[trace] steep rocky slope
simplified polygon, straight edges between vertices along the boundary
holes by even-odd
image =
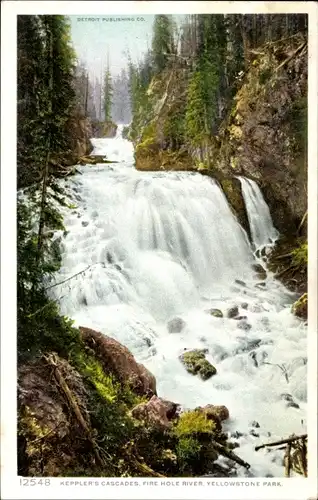
[[[135,145],[136,168],[142,170],[198,170],[213,176],[223,182],[223,188],[233,207],[240,207],[236,199],[241,197],[239,186],[233,179],[238,175],[250,177],[258,182],[269,205],[275,226],[283,233],[296,231],[307,209],[307,41],[302,34],[280,41],[267,44],[253,52],[253,58],[247,70],[240,77],[239,88],[217,133],[194,147],[186,138],[186,131],[179,134],[180,142],[170,140],[170,129],[183,125],[179,115],[184,113],[189,79],[189,70],[182,68],[167,70],[152,81],[148,90],[148,104],[135,118],[131,135]],[[303,224],[302,233],[307,233]],[[239,209],[241,220],[244,215]]]

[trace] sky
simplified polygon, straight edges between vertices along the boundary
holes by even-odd
[[[114,75],[120,73],[121,69],[127,67],[127,53],[128,49],[133,60],[137,61],[151,44],[152,30],[154,15],[133,15],[91,16],[70,16],[71,26],[71,32],[74,48],[80,61],[84,62],[92,76],[96,76],[100,79],[101,67],[106,68],[107,52],[109,52],[110,71]]]
[[[137,62],[151,45],[153,21],[155,16],[138,14],[139,15],[115,15],[69,16],[71,23],[71,32],[74,48],[80,61],[84,62],[92,77],[96,76],[100,80],[101,68],[105,69],[107,62],[107,53],[109,50],[109,56],[110,68],[112,75],[119,74],[122,68],[127,68],[127,54],[128,50],[133,61]],[[173,16],[175,20],[180,22],[183,16]]]

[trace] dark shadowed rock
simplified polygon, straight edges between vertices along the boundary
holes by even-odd
[[[247,318],[247,316],[237,316],[232,319],[239,320],[246,320]]]
[[[237,279],[235,279],[235,283],[243,287],[246,287],[246,283],[244,281]]]
[[[260,280],[265,280],[267,276],[266,270],[265,270],[261,264],[253,264],[252,267],[256,274],[255,275],[256,278]]]
[[[234,306],[230,308],[227,311],[227,317],[230,318],[234,318],[239,315],[239,310],[237,306]]]

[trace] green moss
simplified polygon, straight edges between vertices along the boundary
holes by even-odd
[[[156,126],[154,122],[152,122],[146,126],[143,131],[140,143],[136,146],[136,153],[140,153],[143,150],[150,150],[152,146],[156,145]]]
[[[236,168],[237,170],[238,162],[238,158],[232,156],[230,159],[230,162],[231,168],[235,170]]]
[[[293,314],[298,317],[303,319],[307,319],[308,311],[308,297],[307,293],[305,293],[293,304],[292,309]]]
[[[303,243],[298,247],[292,251],[292,264],[295,266],[307,266],[308,262],[308,243],[307,241]]]
[[[174,429],[174,433],[178,438],[182,438],[188,436],[196,436],[202,434],[208,434],[212,435],[215,431],[215,424],[212,420],[208,420],[205,414],[201,412],[197,411],[191,411],[182,413]]]
[[[306,96],[300,97],[294,100],[289,109],[286,119],[295,138],[294,153],[298,153],[300,154],[306,152],[307,142],[308,127],[307,112],[307,98]]]
[[[186,352],[181,356],[181,360],[185,366],[188,372],[194,375],[198,374],[205,380],[216,374],[216,369],[209,361],[205,359],[205,355],[204,351],[200,350],[195,350]]]
[[[207,170],[208,170],[209,167],[204,163],[203,162],[199,162],[196,166],[196,168],[198,171]]]
[[[219,309],[217,309],[213,308],[208,311],[210,315],[211,315],[217,318],[223,318],[223,314],[221,310]]]

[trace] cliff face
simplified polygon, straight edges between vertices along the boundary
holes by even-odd
[[[67,132],[70,138],[70,143],[72,152],[75,157],[80,157],[84,155],[90,154],[93,148],[90,140],[93,136],[92,124],[89,118],[80,116],[76,116],[70,118],[66,126],[67,128]]]
[[[270,207],[274,222],[278,229],[283,232],[296,230],[307,208],[307,43],[300,37],[295,37],[289,41],[265,46],[253,61],[234,100],[234,105],[228,118],[222,125],[219,136],[220,142],[217,164],[219,169],[227,174],[242,175],[252,178],[258,182]]]
[[[241,205],[238,201],[242,194],[234,176],[241,175],[254,179],[260,186],[271,211],[275,226],[283,233],[295,233],[307,209],[307,42],[302,34],[284,40],[267,44],[253,52],[253,58],[240,80],[236,94],[228,107],[229,111],[214,135],[206,138],[196,147],[190,145],[183,117],[187,99],[189,71],[183,68],[167,71],[152,81],[148,90],[148,103],[135,120],[133,139],[135,146],[136,168],[142,170],[198,170],[219,180],[232,206],[246,227],[246,216],[235,208]],[[306,227],[302,225],[302,234],[306,235]],[[171,134],[178,139],[171,140]]]

